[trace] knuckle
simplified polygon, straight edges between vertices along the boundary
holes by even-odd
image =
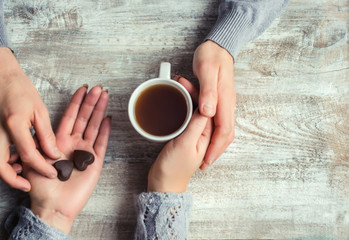
[[[85,124],[87,124],[90,118],[88,116],[84,116],[82,115],[80,116],[79,116],[77,120],[82,123]]]
[[[37,113],[39,117],[49,117],[49,113],[48,109],[44,106],[40,107],[37,111]]]
[[[100,125],[96,124],[92,124],[88,127],[90,127],[92,131],[97,131],[98,132],[100,128]]]
[[[212,70],[217,68],[218,67],[217,64],[216,64],[212,61],[203,61],[198,64],[198,71],[204,73]]]
[[[17,115],[13,114],[11,114],[7,116],[5,122],[6,122],[6,126],[10,129],[12,129],[16,127],[18,127],[18,123],[20,119]]]
[[[211,88],[202,88],[202,93],[200,93],[204,96],[208,96],[211,97],[215,99],[217,98],[217,91]]]
[[[235,136],[235,134],[233,126],[229,125],[230,126],[227,126],[223,128],[222,127],[222,131],[221,133],[222,137],[226,139],[228,143],[230,143],[234,140]]]
[[[55,141],[56,137],[52,131],[48,131],[48,133],[47,133],[45,138],[46,140],[44,141],[49,141],[50,142]]]
[[[21,161],[27,163],[31,162],[34,157],[34,154],[32,150],[23,150],[23,151],[20,155]]]

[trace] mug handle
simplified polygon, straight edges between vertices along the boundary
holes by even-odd
[[[162,62],[160,66],[159,78],[166,79],[171,79],[170,75],[171,71],[171,64],[168,62]]]

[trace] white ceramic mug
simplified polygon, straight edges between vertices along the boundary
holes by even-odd
[[[186,89],[179,83],[175,81],[170,78],[171,67],[170,63],[166,62],[162,62],[160,66],[160,72],[158,78],[148,80],[139,85],[134,91],[131,96],[129,101],[128,108],[128,113],[130,121],[132,125],[138,133],[147,139],[151,141],[158,142],[163,142],[168,141],[174,138],[183,132],[187,126],[191,118],[193,109],[192,102],[190,95]],[[143,92],[150,87],[157,85],[168,85],[173,87],[177,89],[183,96],[186,102],[187,109],[187,113],[184,121],[180,128],[174,132],[164,136],[153,135],[143,130],[139,124],[136,119],[135,113],[135,109],[136,103],[138,99],[142,92]]]

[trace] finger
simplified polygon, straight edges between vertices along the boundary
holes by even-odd
[[[0,124],[0,163],[6,163],[10,160],[9,159],[11,160],[10,153],[10,146],[11,142],[9,137],[8,135],[2,127]]]
[[[10,152],[10,148],[11,142],[9,136],[2,127],[0,124],[0,163],[6,163],[10,160],[9,159],[11,160]]]
[[[2,128],[0,128],[0,178],[10,186],[17,189],[21,189],[23,191],[29,191],[30,189],[30,185],[28,181],[22,178],[17,176],[17,173],[21,171],[21,166],[18,164],[13,164],[13,167],[6,162],[8,162],[12,163],[16,161],[17,158],[18,160],[18,154],[12,154],[10,157],[10,149],[9,151],[10,141],[8,135],[6,134]]]
[[[109,97],[108,92],[102,92],[101,96],[100,97],[92,114],[92,116],[89,122],[84,135],[84,139],[89,142],[93,144],[95,141],[97,137],[101,123],[105,115],[108,103],[108,101]]]
[[[45,161],[45,160],[41,154],[36,148],[33,138],[29,130],[25,124],[19,119],[13,119],[8,125],[9,132],[11,133],[11,137],[17,149],[17,151],[23,163],[26,163],[39,173],[44,176],[51,178],[57,177],[57,173],[54,167]]]
[[[188,80],[183,77],[179,77],[178,80],[179,83],[184,86],[189,93],[192,99],[194,105],[196,106],[198,105],[199,93],[198,89]]]
[[[212,136],[213,130],[213,126],[214,122],[212,117],[207,123],[207,124],[203,132],[201,138],[200,136],[199,143],[201,140],[202,144],[198,146],[200,147],[201,145],[201,151],[205,151],[205,154],[207,150]],[[207,164],[203,161],[200,167],[201,170],[205,170],[209,165]]]
[[[34,135],[33,138],[35,145],[37,149],[40,149],[40,147],[38,139],[36,135]]]
[[[196,71],[197,73],[197,77],[199,81],[200,85],[199,104],[199,109],[200,113],[208,117],[212,117],[216,114],[217,96],[218,75],[219,67],[207,66],[205,67],[201,67],[201,71]]]
[[[93,87],[86,96],[79,110],[73,129],[72,134],[78,134],[82,136],[85,130],[89,120],[102,91],[102,87],[100,85]]]
[[[234,139],[234,126],[235,120],[234,115],[236,99],[235,98],[235,93],[234,84],[230,77],[231,75],[229,71],[226,71],[221,73],[222,79],[222,83],[219,90],[219,103],[217,107],[217,112],[214,119],[215,123],[215,127],[213,135],[211,141],[210,145],[206,153],[204,160],[206,164],[212,164],[225,150],[228,146]]]
[[[19,157],[18,153],[13,153],[12,155],[11,153],[8,163],[12,164],[17,161]]]
[[[173,76],[173,80],[177,81],[178,83],[179,78],[183,77],[182,76],[178,74],[174,74]]]
[[[209,165],[204,162],[203,162],[201,166],[200,167],[201,170],[206,170]]]
[[[74,94],[60,122],[59,126],[57,130],[57,134],[70,135],[71,135],[77,116],[78,115],[81,104],[83,101],[87,91],[88,86],[85,83],[85,85],[79,88]]]
[[[108,141],[111,129],[111,116],[104,118],[101,124],[98,135],[95,142],[94,147],[95,152],[99,159],[103,162],[104,158],[108,143]]]
[[[45,106],[43,104],[43,110],[36,113],[35,114],[35,119],[33,123],[33,127],[35,128],[35,134],[37,137],[41,148],[45,154],[49,157],[53,159],[58,159],[61,155],[56,144],[56,138],[51,126],[50,117],[49,119],[49,114]]]
[[[17,165],[13,168],[8,164],[2,164],[0,167],[0,178],[4,180],[9,186],[13,188],[22,190],[22,191],[26,192],[30,191],[31,187],[29,181],[20,176],[18,176],[16,171],[20,170],[19,169]]]
[[[201,152],[205,153],[209,145],[211,139],[213,127],[213,119],[211,118],[212,119],[208,119],[206,125],[199,138],[197,148],[199,152]]]
[[[178,138],[178,140],[179,140],[191,143],[198,143],[198,141],[206,126],[208,119],[208,118],[202,115],[196,110],[193,115],[186,129]]]
[[[13,170],[18,174],[20,174],[21,173],[23,169],[21,165],[16,163],[12,165]]]
[[[205,163],[209,165],[213,164],[216,160],[225,150],[233,140],[234,133],[234,129],[231,134],[223,128],[225,127],[216,127],[212,138],[211,143],[207,151],[204,159]]]

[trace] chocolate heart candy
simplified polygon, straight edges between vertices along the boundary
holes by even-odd
[[[77,169],[81,171],[84,171],[87,167],[89,165],[93,163],[94,161],[94,156],[92,153],[82,150],[75,150],[74,153],[73,158],[74,164]]]
[[[58,179],[62,181],[65,181],[69,179],[71,175],[73,169],[73,165],[74,165],[72,161],[68,160],[61,160],[56,162],[52,165],[54,166],[58,173]]]

